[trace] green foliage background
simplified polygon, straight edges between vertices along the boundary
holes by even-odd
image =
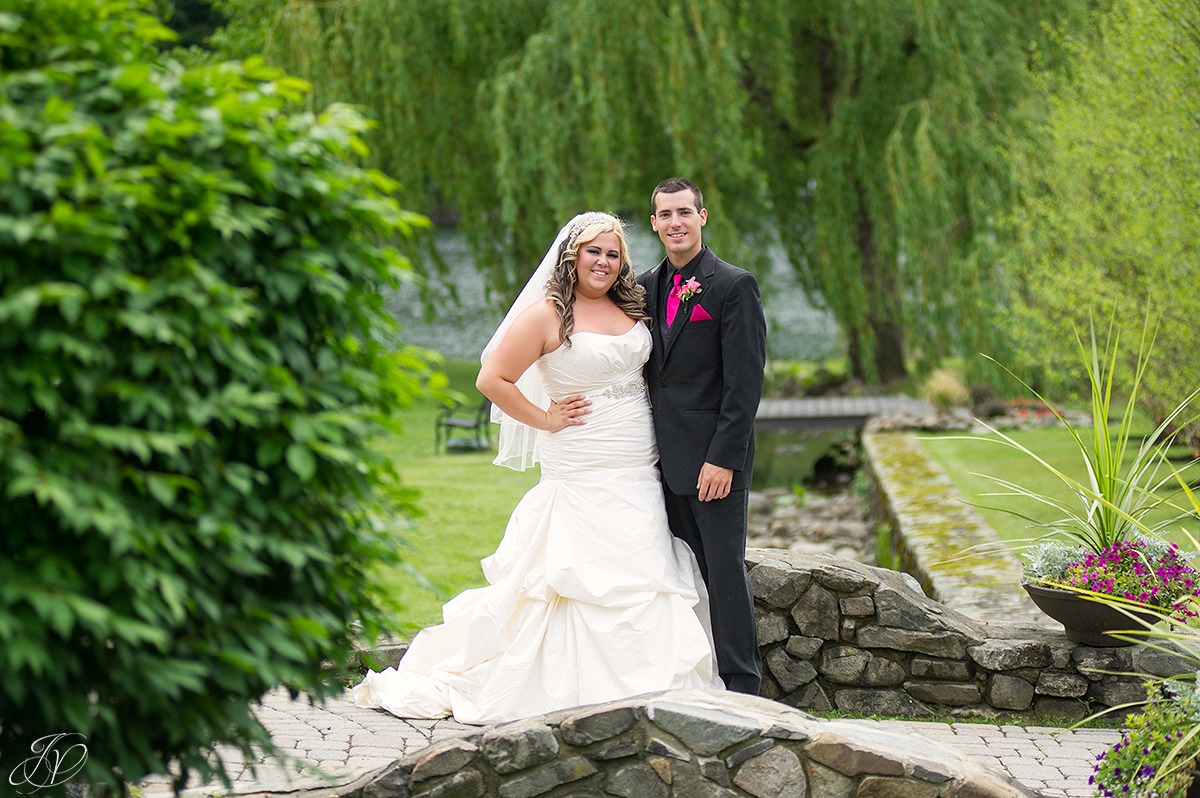
[[[379,165],[404,179],[404,197],[466,233],[497,295],[512,294],[561,220],[585,205],[643,215],[646,190],[665,174],[688,173],[704,186],[712,220],[705,237],[723,254],[753,267],[778,242],[812,295],[835,312],[854,376],[888,382],[914,364],[923,372],[952,355],[962,356],[969,379],[1014,388],[979,352],[1063,394],[1085,387],[1071,362],[1075,329],[1116,311],[1128,332],[1138,328],[1149,306],[1160,327],[1146,393],[1148,408],[1159,416],[1179,400],[1196,372],[1196,259],[1188,237],[1197,220],[1196,109],[1198,0],[1072,0],[1050,3],[1003,0],[767,3],[760,0],[673,0],[648,6],[625,0],[525,0],[503,4],[472,0],[444,0],[418,5],[394,0],[251,0],[221,4],[234,21],[213,39],[222,52],[259,52],[316,82],[318,98],[354,99],[382,121],[375,138]]]
[[[1015,289],[1007,320],[1014,339],[1015,372],[1033,377],[1053,391],[1064,392],[1078,385],[1080,370],[1075,362],[1074,330],[1087,331],[1090,316],[1102,324],[1114,317],[1131,369],[1148,313],[1157,332],[1143,388],[1147,406],[1157,421],[1195,389],[1199,371],[1200,263],[1194,235],[1200,218],[1200,44],[1200,3],[1195,0],[1122,0],[1097,21],[1098,40],[1074,42],[1071,72],[1044,83],[1051,107],[1039,134],[1046,142],[1043,157],[1029,162],[1023,181],[1026,203],[1014,205],[1014,218],[1024,246],[1004,265]],[[1200,424],[1190,423],[1181,439],[1200,454]]]
[[[354,620],[372,640],[388,616],[372,574],[397,557],[384,520],[414,511],[388,461],[369,445],[420,387],[427,364],[398,342],[378,290],[409,270],[389,244],[422,222],[392,201],[393,181],[359,166],[367,122],[344,105],[316,114],[302,112],[304,85],[259,61],[190,69],[157,60],[154,44],[169,33],[130,0],[7,0],[0,11],[0,747],[9,763],[42,735],[69,732],[87,737],[87,781],[116,790],[148,773],[191,768],[210,776],[204,757],[217,744],[269,743],[249,704],[278,685],[319,698],[342,689],[335,677],[354,640]]]
[[[948,353],[1002,355],[1007,338],[989,320],[1006,298],[995,263],[1008,241],[997,222],[1018,191],[1011,153],[1031,145],[1033,68],[1055,64],[1062,54],[1051,27],[1073,31],[1086,25],[1089,0],[1019,3],[1002,0],[817,0],[800,4],[755,0],[667,0],[653,5],[626,0],[440,0],[420,4],[399,0],[250,0],[222,5],[234,22],[213,40],[222,53],[256,52],[315,82],[317,103],[334,98],[362,103],[381,121],[374,147],[381,169],[403,177],[406,202],[454,221],[469,238],[492,286],[503,297],[520,285],[563,219],[588,206],[646,215],[649,191],[663,177],[683,173],[701,184],[711,216],[706,238],[727,258],[753,266],[765,261],[769,247],[779,242],[814,296],[833,311],[845,336],[854,376],[885,381],[903,377],[911,361],[927,369]]]

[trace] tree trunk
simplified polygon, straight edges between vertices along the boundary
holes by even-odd
[[[899,289],[896,263],[883,261],[879,256],[874,234],[874,225],[867,206],[865,189],[859,183],[858,190],[859,205],[858,242],[867,297],[867,309],[866,322],[871,331],[873,346],[871,353],[874,376],[879,383],[886,384],[904,379],[908,375],[904,359],[903,328],[896,314],[899,304]],[[857,359],[861,360],[868,356],[858,343]]]
[[[863,356],[862,335],[858,327],[852,324],[846,323],[848,343],[848,356],[850,363],[851,377],[857,381],[868,382],[869,376],[867,366]]]
[[[876,372],[882,385],[904,380],[908,375],[903,348],[903,330],[898,323],[888,320],[873,320],[872,323],[875,339],[874,355]]]

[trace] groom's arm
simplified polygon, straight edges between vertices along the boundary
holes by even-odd
[[[723,394],[717,428],[707,450],[706,463],[733,471],[744,471],[753,433],[754,423],[762,393],[766,355],[766,327],[759,288],[753,274],[741,273],[730,287],[721,314],[721,357],[723,373]]]

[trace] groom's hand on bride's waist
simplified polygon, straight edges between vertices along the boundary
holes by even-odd
[[[729,494],[732,482],[733,473],[731,469],[721,467],[705,462],[701,469],[697,484],[699,501],[711,501],[725,498]]]

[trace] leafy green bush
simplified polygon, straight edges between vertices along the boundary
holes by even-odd
[[[219,742],[246,748],[268,739],[246,705],[278,685],[322,697],[339,689],[335,671],[353,643],[355,620],[369,636],[382,627],[386,608],[373,583],[373,565],[397,556],[381,519],[413,511],[389,466],[368,444],[418,387],[422,359],[396,342],[378,291],[408,267],[388,244],[420,221],[386,197],[395,187],[384,175],[356,167],[366,121],[344,106],[315,115],[296,112],[305,85],[253,61],[193,69],[157,62],[153,44],[167,33],[132,0],[8,0],[0,13],[0,754],[4,780],[42,735],[83,734],[89,754],[81,779],[113,789],[153,772],[213,774],[202,758]]]

